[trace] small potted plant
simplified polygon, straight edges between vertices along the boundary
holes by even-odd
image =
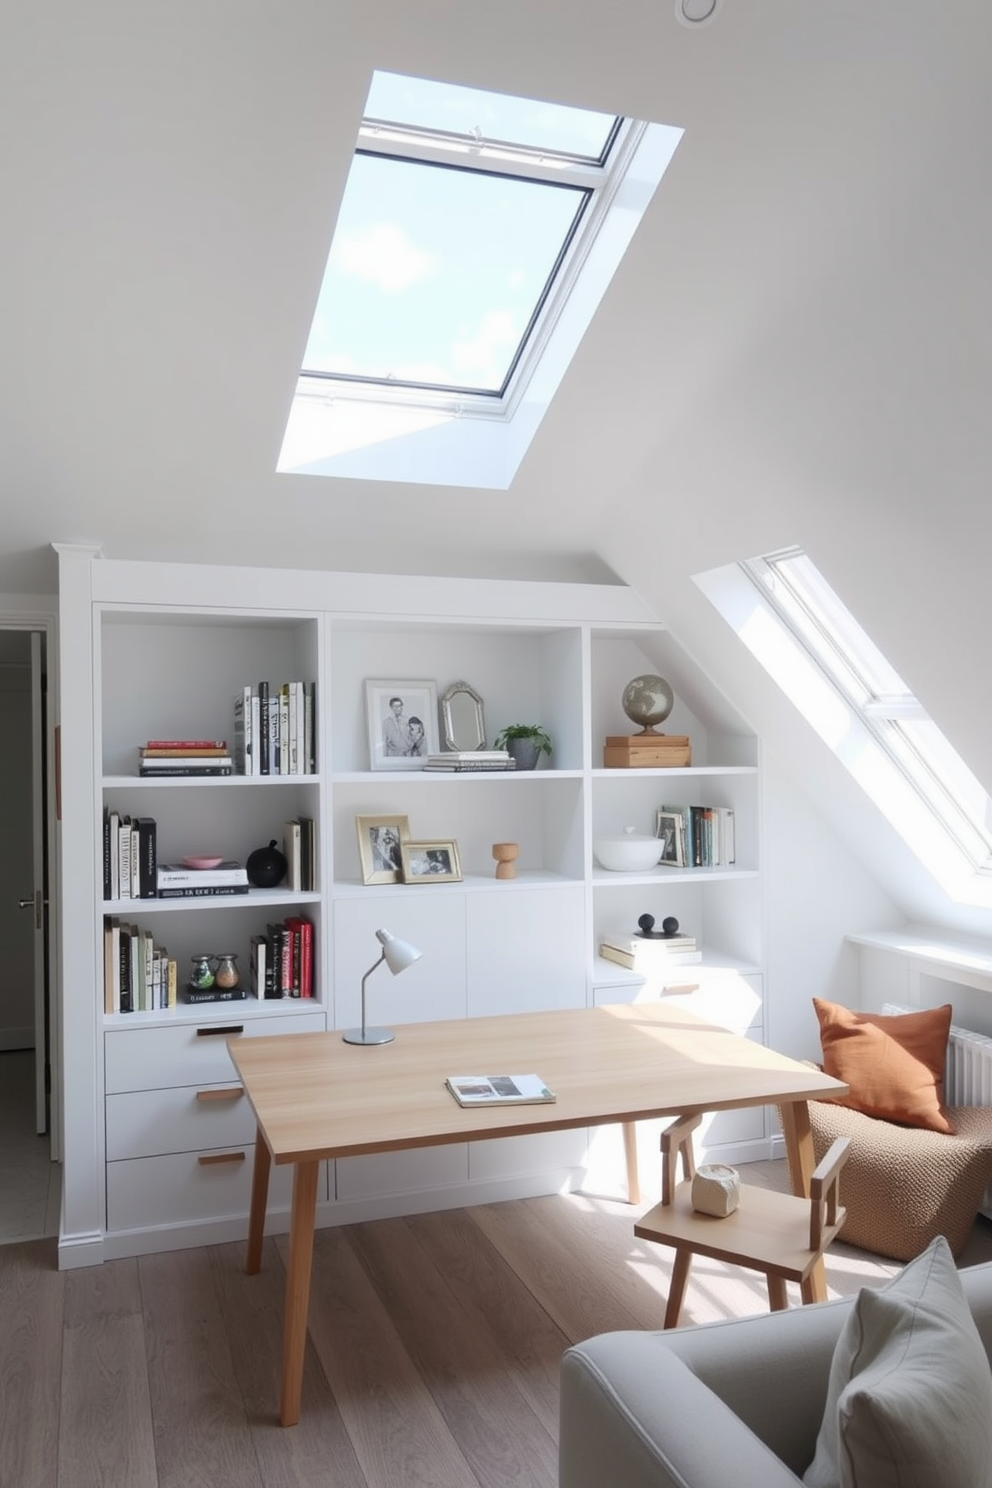
[[[516,725],[504,726],[494,741],[494,748],[507,750],[515,762],[515,768],[531,770],[536,768],[541,754],[551,755],[553,747],[551,739],[543,728],[537,725]]]

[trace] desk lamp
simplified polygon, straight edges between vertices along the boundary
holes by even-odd
[[[386,1028],[366,1028],[366,984],[370,975],[384,960],[393,975],[401,973],[421,957],[423,953],[410,943],[396,938],[387,930],[379,928],[375,933],[382,947],[381,954],[365,974],[362,980],[361,995],[361,1028],[349,1030],[342,1035],[344,1041],[352,1044],[363,1045],[384,1044],[394,1040],[395,1034]]]

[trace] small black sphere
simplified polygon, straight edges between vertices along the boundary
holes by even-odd
[[[673,937],[679,932],[679,922],[677,918],[670,916],[664,919],[662,923],[662,929],[666,937]]]
[[[249,882],[257,888],[274,888],[282,882],[287,872],[287,861],[283,853],[278,849],[276,840],[272,839],[267,847],[258,848],[249,855],[246,862],[246,869]]]

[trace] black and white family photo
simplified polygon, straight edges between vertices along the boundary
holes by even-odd
[[[428,754],[437,752],[437,708],[435,683],[426,681],[390,683],[370,680],[366,685],[367,716],[370,762],[371,769],[387,770],[423,768]]]

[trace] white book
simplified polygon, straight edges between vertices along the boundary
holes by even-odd
[[[156,886],[159,890],[165,887],[213,887],[235,884],[249,884],[246,867],[233,860],[228,860],[220,863],[215,869],[194,869],[182,864],[159,864],[156,870]]]
[[[118,897],[123,900],[131,898],[131,846],[132,838],[130,820],[123,821],[118,830]]]
[[[296,737],[297,743],[296,774],[307,774],[306,753],[306,730],[304,685],[302,681],[298,681],[293,684],[295,690],[294,698],[296,721]]]
[[[288,684],[283,684],[280,689],[279,696],[280,763],[280,774],[285,775],[291,773],[290,729],[289,689]]]
[[[256,776],[261,775],[261,751],[260,747],[261,729],[260,699],[258,693],[253,691],[250,695],[251,739],[251,775]]]
[[[556,1096],[536,1073],[507,1075],[464,1075],[447,1077],[446,1085],[460,1105],[471,1106],[547,1103],[555,1101]]]

